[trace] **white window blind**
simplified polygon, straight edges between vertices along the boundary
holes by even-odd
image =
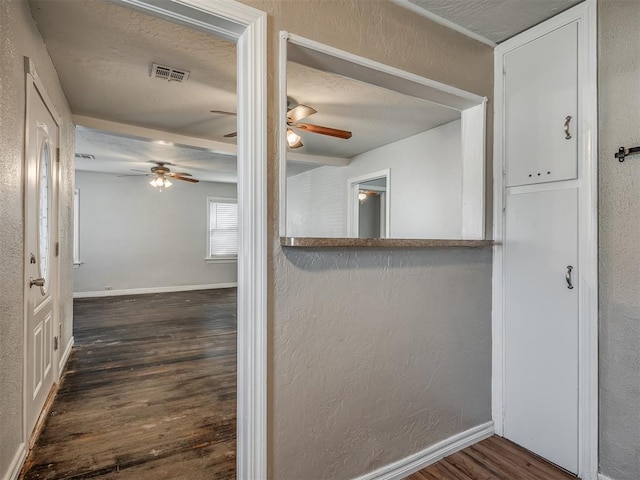
[[[238,232],[237,209],[237,202],[229,200],[209,199],[209,236],[208,257],[212,258],[221,257],[236,257],[238,248]]]

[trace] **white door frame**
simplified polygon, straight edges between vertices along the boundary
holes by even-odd
[[[504,287],[503,283],[504,273],[504,202],[505,198],[504,177],[504,80],[503,63],[505,54],[543,35],[572,22],[578,22],[578,88],[579,102],[578,141],[579,175],[579,273],[578,289],[579,301],[579,341],[578,476],[584,480],[596,480],[598,467],[598,326],[597,187],[597,47],[596,0],[586,1],[499,45],[495,50],[495,89],[494,93],[495,109],[494,148],[494,186],[493,237],[495,241],[493,267],[492,357],[492,415],[497,435],[504,435]]]
[[[382,178],[386,179],[385,197],[384,228],[384,235],[381,231],[381,238],[390,238],[390,189],[391,181],[390,183],[391,170],[389,168],[347,179],[347,215],[348,237],[357,237],[359,233],[359,201],[358,196],[359,188],[359,184],[365,182]]]
[[[59,154],[62,131],[62,118],[56,109],[47,92],[41,79],[37,73],[35,66],[29,57],[25,57],[25,127],[24,150],[24,168],[27,173],[29,158],[29,137],[32,133],[29,127],[29,106],[32,99],[30,85],[34,86],[58,127],[58,134],[56,140],[56,150],[51,153],[50,166],[52,177],[51,182],[53,195],[52,214],[56,216],[56,229],[51,231],[52,238],[50,242],[54,249],[52,256],[56,265],[51,278],[52,323],[53,330],[52,336],[59,337],[60,325],[59,307],[60,303],[60,258],[55,251],[55,245],[59,242],[60,216],[60,191],[59,187],[60,171]],[[24,314],[23,339],[23,415],[22,422],[24,445],[28,447],[33,432],[29,431],[27,406],[29,401],[27,397],[31,394],[27,381],[27,370],[31,365],[27,344],[29,308],[29,301],[26,289],[29,279],[25,268],[23,283],[23,288],[25,292],[23,307]],[[23,203],[25,211],[24,254],[23,264],[26,265],[29,260],[29,252],[27,246],[28,238],[31,233],[28,227],[26,207],[29,203],[27,200],[29,179],[24,175],[24,192]],[[58,348],[52,350],[52,373],[54,385],[59,381],[60,375],[59,362],[61,350],[58,342]],[[37,422],[34,432],[39,428]]]
[[[267,389],[266,314],[267,284],[267,243],[266,174],[267,153],[266,138],[266,96],[267,18],[266,13],[232,0],[115,0],[134,8],[236,42],[238,67],[237,93],[238,97],[238,146],[237,151],[239,220],[237,345],[237,479],[267,479],[267,412],[266,407]]]

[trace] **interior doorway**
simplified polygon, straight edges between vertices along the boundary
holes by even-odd
[[[348,179],[349,203],[347,211],[349,215],[348,221],[349,231],[349,236],[360,238],[388,238],[390,225],[390,168]]]
[[[192,8],[189,2],[159,7],[152,2],[121,2],[156,17],[163,18],[193,28],[223,37],[237,44],[238,69],[241,73],[238,83],[238,102],[237,155],[240,166],[238,170],[239,197],[238,222],[238,243],[247,256],[239,260],[237,269],[239,290],[238,295],[238,397],[237,408],[240,420],[238,426],[238,477],[262,478],[266,475],[265,412],[266,385],[265,380],[265,295],[266,289],[264,273],[266,264],[265,137],[265,109],[264,94],[266,79],[264,55],[266,21],[264,14],[253,9],[233,2],[221,6]]]

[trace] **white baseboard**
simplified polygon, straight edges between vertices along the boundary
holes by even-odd
[[[81,292],[73,292],[73,298],[88,298],[101,297],[144,294],[159,293],[188,291],[214,289],[230,288],[237,287],[237,282],[231,283],[224,283],[197,285],[176,286],[158,287],[112,290]]]
[[[598,480],[615,480],[605,475],[601,473],[599,473],[598,476]]]
[[[401,480],[415,472],[435,463],[445,457],[459,451],[484,439],[489,437],[494,434],[494,422],[490,421],[444,440],[437,443],[423,450],[398,461],[380,468],[363,476],[359,477],[354,480]]]
[[[69,341],[60,359],[59,363],[59,367],[58,371],[61,376],[63,374],[62,373],[71,353],[73,345],[74,345],[74,337],[72,336],[69,340]]]
[[[2,476],[3,480],[17,480],[20,474],[23,465],[26,459],[27,453],[26,445],[23,443],[18,446],[18,448],[13,459],[3,477]]]

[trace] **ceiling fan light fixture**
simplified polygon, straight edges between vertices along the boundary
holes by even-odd
[[[173,183],[168,179],[163,176],[159,175],[160,176],[155,177],[149,182],[151,186],[158,188],[166,188],[170,187]]]
[[[302,147],[303,145],[301,137],[294,132],[291,128],[287,128],[286,136],[288,145],[291,149]]]

